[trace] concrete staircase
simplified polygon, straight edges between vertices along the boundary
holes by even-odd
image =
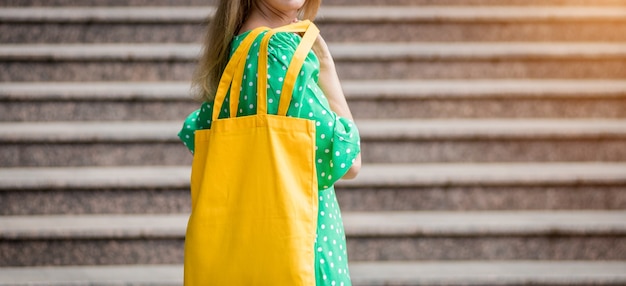
[[[613,0],[427,0],[327,0],[318,23],[334,52],[344,87],[362,134],[365,165],[359,179],[338,183],[338,195],[344,215],[354,285],[626,285],[626,0]],[[0,232],[0,285],[181,285],[183,241],[189,207],[188,182],[191,156],[175,136],[185,116],[199,105],[189,100],[187,83],[194,67],[206,16],[214,11],[205,0],[6,0],[0,3]]]

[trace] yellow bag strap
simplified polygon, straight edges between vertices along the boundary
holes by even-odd
[[[250,32],[235,51],[224,70],[219,83],[214,102],[214,107],[212,117],[212,121],[217,120],[230,86],[235,76],[239,74],[243,74],[243,70],[245,63],[244,55],[247,55],[250,48],[255,39],[263,32],[270,29],[266,27],[259,27]],[[236,100],[238,104],[239,98],[239,92],[241,83],[241,79],[238,81],[234,81],[238,86],[236,89],[236,96],[231,95],[230,98]],[[237,105],[232,109],[232,101],[231,104],[231,117],[235,117]]]
[[[303,36],[300,44],[294,54],[289,66],[285,77],[281,94],[281,99],[279,104],[278,115],[286,116],[292,97],[293,92],[298,75],[308,54],[317,38],[319,34],[319,29],[311,22],[306,32]]]
[[[299,22],[274,29],[266,33],[262,39],[259,56],[259,60],[257,86],[257,114],[267,114],[267,74],[268,44],[270,39],[275,33],[282,32],[305,32],[300,43],[295,52],[288,68],[287,73],[283,82],[283,87],[281,91],[281,97],[278,111],[278,115],[285,116],[292,98],[293,91],[298,74],[307,56],[319,33],[319,29],[309,20]]]

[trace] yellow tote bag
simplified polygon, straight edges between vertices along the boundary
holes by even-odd
[[[188,223],[185,242],[184,281],[185,286],[209,285],[315,285],[314,262],[314,244],[316,233],[318,207],[317,180],[315,168],[315,126],[314,121],[286,116],[296,79],[301,67],[319,32],[311,22],[305,21],[271,30],[264,28],[255,29],[245,38],[231,58],[222,76],[214,104],[211,130],[196,130],[194,158],[192,167],[191,188],[192,211]],[[278,115],[267,114],[267,48],[270,37],[277,32],[305,32],[302,41],[289,65],[282,89]],[[257,115],[236,117],[241,82],[246,56],[254,40],[264,31],[268,31],[261,42],[258,75]],[[228,90],[230,90],[230,118],[218,119],[218,114],[222,107]]]

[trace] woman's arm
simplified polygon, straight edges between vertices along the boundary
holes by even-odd
[[[334,61],[326,43],[322,37],[319,35],[313,47],[313,50],[317,56],[320,62],[319,85],[329,101],[330,107],[337,115],[354,121],[346,99],[341,86],[336,70]],[[361,167],[361,154],[359,154],[351,167],[343,177],[343,179],[354,179],[358,174]]]

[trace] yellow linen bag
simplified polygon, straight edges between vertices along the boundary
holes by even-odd
[[[286,116],[296,79],[304,61],[316,38],[319,31],[309,20],[275,29],[261,28],[253,30],[240,45],[231,58],[221,78],[214,104],[211,129],[196,131],[191,180],[192,211],[188,222],[185,242],[184,281],[185,286],[230,285],[315,285],[314,254],[318,207],[317,180],[315,166],[315,126],[314,121]],[[305,32],[288,68],[281,93],[278,115],[267,114],[267,50],[270,37],[277,32]],[[253,42],[263,31],[267,31],[261,42],[258,75],[257,115],[236,118],[241,80],[245,64],[245,58]],[[228,90],[230,90],[230,118],[218,119],[219,112],[223,106]]]

